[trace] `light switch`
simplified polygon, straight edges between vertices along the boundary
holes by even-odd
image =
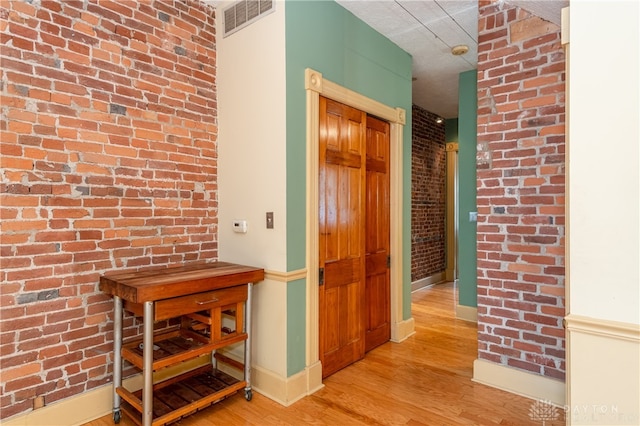
[[[469,212],[469,222],[477,222],[477,212]]]
[[[273,212],[266,212],[266,228],[269,229],[273,229],[274,227],[274,217]]]

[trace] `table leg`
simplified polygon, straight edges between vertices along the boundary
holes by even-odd
[[[151,426],[153,417],[153,333],[154,323],[153,302],[144,302],[143,307],[143,378],[142,401],[142,409],[143,407],[142,420],[143,426]]]
[[[251,384],[251,317],[252,295],[253,283],[248,283],[248,292],[244,312],[245,316],[244,325],[247,338],[245,341],[244,368],[244,378],[246,382],[245,391],[245,398],[250,401],[252,397]]]
[[[122,328],[123,314],[123,303],[121,298],[117,296],[114,296],[114,321],[113,354],[113,418],[115,423],[119,423],[120,419],[120,410],[121,400],[119,394],[115,391],[122,386],[122,370],[123,366],[122,361],[122,338],[123,332]]]

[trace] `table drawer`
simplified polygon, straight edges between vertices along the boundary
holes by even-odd
[[[206,292],[198,293],[190,295],[157,301],[155,304],[155,320],[159,320],[177,317],[200,311],[207,310],[227,305],[246,301],[247,297],[247,285],[242,285],[223,289]]]

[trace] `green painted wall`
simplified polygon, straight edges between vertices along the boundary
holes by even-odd
[[[306,68],[312,68],[322,73],[325,78],[359,93],[388,105],[404,108],[408,112],[403,141],[404,168],[403,269],[405,280],[403,284],[403,318],[408,319],[411,313],[410,292],[410,250],[411,94],[411,56],[385,38],[333,1],[298,1],[286,1],[285,12],[287,91],[286,95],[287,133],[287,271],[305,268],[305,201],[306,93],[304,87],[304,72]],[[304,369],[305,353],[304,328],[296,325],[305,323],[306,294],[297,281],[289,284],[288,295],[287,373],[289,377]]]
[[[476,231],[476,222],[469,222],[469,212],[477,212],[476,199],[476,167],[477,123],[477,70],[470,70],[459,75],[459,115],[458,119],[459,167],[459,243],[458,247],[459,287],[459,305],[477,307],[477,265],[476,248],[477,244]]]
[[[445,119],[445,143],[454,142],[458,142],[458,122],[459,122],[458,118],[454,118],[450,119]]]
[[[306,281],[303,279],[290,282],[287,285],[287,350],[287,374],[290,376],[295,373],[301,371],[305,368],[305,342],[306,334],[305,321],[306,291]],[[297,318],[293,322],[291,318]],[[303,355],[299,357],[299,352]]]

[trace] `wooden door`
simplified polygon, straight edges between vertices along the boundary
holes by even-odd
[[[366,127],[366,113],[328,99],[320,97],[319,136],[319,263],[321,278],[319,289],[320,360],[323,367],[323,377],[327,377],[342,368],[362,358],[365,351],[365,293],[365,196],[366,160],[365,149]]]
[[[369,116],[367,120],[366,159],[366,207],[365,211],[366,223],[366,276],[365,295],[366,327],[365,348],[366,352],[390,340],[390,271],[389,267],[390,241],[390,177],[389,173],[390,137],[390,127],[388,122]]]

